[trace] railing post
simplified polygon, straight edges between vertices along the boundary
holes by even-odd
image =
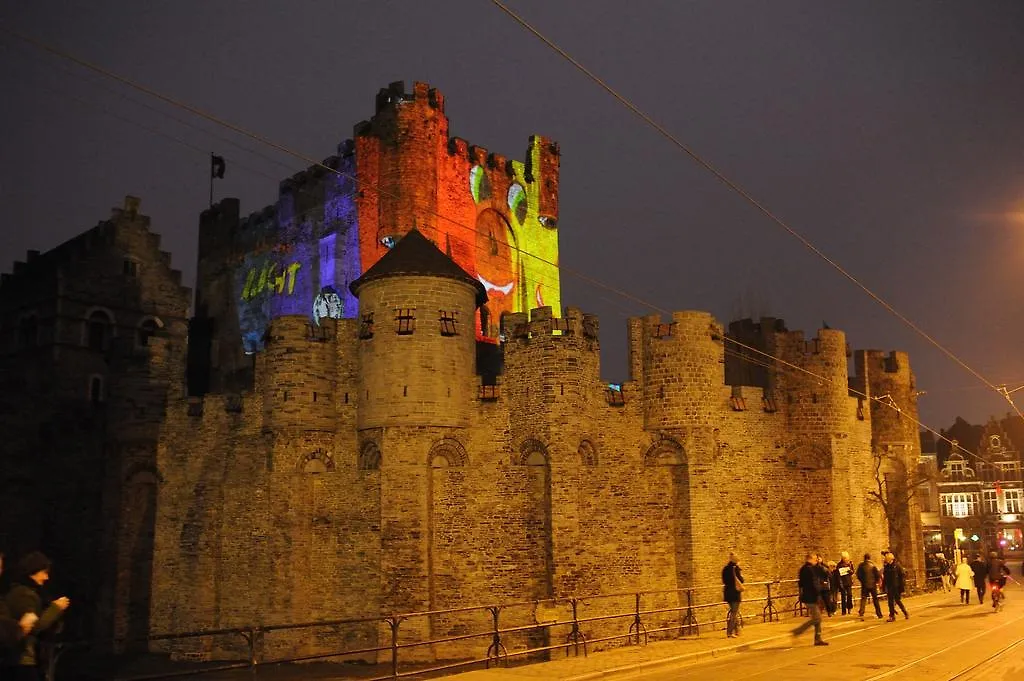
[[[492,641],[487,650],[487,660],[484,667],[489,669],[492,656],[495,660],[497,665],[500,665],[502,655],[505,655],[507,664],[507,650],[501,640],[499,621],[499,616],[502,609],[501,605],[497,605],[486,608],[492,615],[493,628]]]
[[[648,643],[647,631],[641,620],[641,602],[642,592],[635,593],[635,602],[634,619],[628,630],[628,634],[634,634],[636,639],[635,644],[640,646],[640,636],[642,631],[644,638],[644,644]]]
[[[693,611],[692,597],[693,593],[692,587],[688,589],[686,589],[687,603],[687,611],[682,622],[683,635],[687,635],[694,631],[699,637],[699,626]]]
[[[766,604],[763,610],[762,619],[763,622],[779,621],[779,614],[774,604],[772,593],[772,582],[767,582],[767,599]]]
[[[405,618],[399,615],[394,615],[386,619],[391,629],[391,657],[392,679],[398,679],[398,636],[400,624]]]
[[[585,658],[588,653],[585,635],[579,630],[578,611],[579,598],[574,597],[570,599],[570,603],[572,610],[572,629],[566,639],[567,644],[571,642],[573,646],[574,653],[578,656],[578,647],[582,641]],[[566,647],[566,656],[568,656],[568,647]]]

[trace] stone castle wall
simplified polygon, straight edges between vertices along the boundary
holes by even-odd
[[[668,323],[652,317],[630,321],[634,378],[615,392],[599,379],[597,319],[570,307],[560,319],[543,308],[505,317],[504,371],[495,389],[456,375],[453,362],[472,361],[457,339],[440,337],[431,314],[415,322],[423,353],[406,346],[376,355],[373,344],[397,348],[393,319],[376,320],[373,338],[361,338],[362,319],[330,321],[320,329],[301,317],[274,320],[267,351],[256,359],[256,388],[251,394],[183,399],[170,407],[160,450],[161,485],[155,558],[153,631],[173,631],[357,617],[586,594],[716,586],[727,551],[739,551],[749,580],[792,578],[808,549],[834,556],[841,550],[876,552],[889,544],[885,520],[864,493],[872,486],[873,413],[848,391],[845,335],[828,329],[806,342],[800,333],[774,332],[769,338],[785,361],[822,377],[774,367],[772,389],[725,385],[722,327],[707,313],[676,312]],[[316,636],[269,636],[268,646],[293,655],[378,641],[379,630],[367,625]],[[481,613],[414,619],[402,625],[404,641],[487,629]],[[399,278],[368,283],[367,301],[387,300],[384,309],[424,291],[424,282]],[[433,655],[468,654],[477,641],[456,650],[437,648]],[[386,404],[371,401],[376,390],[390,395]],[[606,607],[619,611],[630,604],[609,602]],[[440,280],[444,295],[460,294]],[[525,635],[516,644],[545,642]]]

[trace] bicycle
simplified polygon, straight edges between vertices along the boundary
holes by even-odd
[[[1005,597],[1002,592],[1002,586],[998,583],[993,583],[991,589],[991,600],[994,613],[995,612],[999,612],[1003,606],[1003,601]]]

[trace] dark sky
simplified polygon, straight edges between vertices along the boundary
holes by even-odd
[[[540,133],[560,141],[562,152],[560,219],[563,302],[601,314],[605,378],[625,379],[625,316],[645,313],[644,307],[596,288],[567,271],[580,271],[666,309],[708,309],[722,321],[745,315],[775,315],[812,334],[823,323],[846,331],[853,348],[908,349],[918,378],[923,421],[945,427],[958,414],[975,421],[1007,411],[1007,404],[724,187],[486,0],[267,2],[5,2],[1,22],[316,158],[328,157],[372,111],[375,92],[393,80],[426,81],[444,92],[452,133],[510,157],[523,158],[529,134]],[[1024,2],[909,2],[674,0],[644,2],[508,0],[513,8],[730,176],[985,377],[1016,388],[1024,382]],[[0,34],[0,193],[5,214],[0,235],[0,261],[5,271],[30,248],[46,250],[103,220],[126,194],[136,194],[189,282],[193,279],[198,214],[207,204],[209,150],[227,157],[228,175],[217,187],[218,196],[240,196],[244,214],[275,201],[278,180],[306,165]],[[242,152],[226,139],[258,152]]]

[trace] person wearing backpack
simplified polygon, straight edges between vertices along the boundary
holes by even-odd
[[[857,568],[856,575],[861,587],[861,595],[858,616],[863,619],[865,610],[866,599],[870,595],[873,602],[878,620],[882,618],[882,614],[878,599],[878,584],[881,580],[880,574],[878,568],[872,563],[870,553],[865,553],[863,562]]]
[[[723,598],[729,606],[729,612],[727,618],[727,638],[739,637],[739,611],[741,600],[741,594],[744,588],[744,581],[736,553],[730,552],[728,563],[723,567],[721,576],[723,585]]]

